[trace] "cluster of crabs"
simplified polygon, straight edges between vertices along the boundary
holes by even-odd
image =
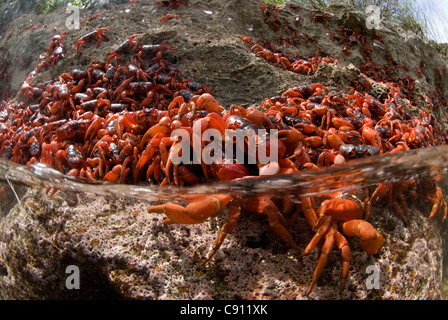
[[[314,74],[321,62],[330,63],[336,63],[339,61],[334,59],[330,53],[326,53],[317,45],[318,41],[306,33],[300,30],[303,19],[300,15],[296,15],[292,21],[287,19],[282,19],[279,15],[282,11],[278,6],[269,3],[267,4],[260,3],[259,6],[263,14],[264,22],[268,25],[276,32],[283,31],[287,33],[276,37],[276,41],[283,46],[297,46],[303,44],[314,47],[314,52],[306,55],[295,53],[278,48],[274,44],[262,39],[255,41],[251,38],[246,36],[241,37],[243,41],[251,47],[250,51],[254,53],[258,57],[262,57],[271,63],[279,66],[286,70],[301,74],[308,75]],[[326,16],[322,14],[312,14],[311,19],[315,22],[320,22],[325,24],[327,20]],[[298,12],[302,9],[298,5],[287,4],[291,11]]]
[[[280,95],[263,100],[258,107],[223,106],[214,98],[210,89],[200,83],[185,79],[165,54],[177,48],[163,42],[155,44],[142,44],[140,33],[131,36],[109,54],[105,61],[92,61],[86,70],[75,69],[47,82],[33,84],[33,77],[27,77],[18,95],[20,102],[4,101],[0,104],[0,157],[26,165],[43,163],[69,176],[115,183],[158,185],[162,187],[186,187],[199,184],[246,179],[275,174],[298,174],[302,171],[342,164],[352,159],[386,154],[446,144],[448,137],[437,119],[425,110],[416,115],[411,113],[412,106],[395,83],[389,82],[387,99],[380,100],[365,92],[366,82],[362,81],[347,94],[332,91],[318,83],[290,88]],[[236,225],[243,209],[267,215],[270,227],[302,257],[323,242],[319,259],[307,294],[311,293],[322,273],[329,254],[335,245],[340,249],[343,261],[342,284],[347,283],[351,251],[346,237],[358,237],[360,248],[370,255],[380,253],[384,239],[368,221],[371,206],[383,198],[388,198],[399,216],[405,221],[407,213],[404,200],[400,208],[395,202],[395,198],[403,200],[406,192],[410,193],[419,186],[412,181],[398,184],[381,183],[371,194],[367,191],[333,194],[316,206],[317,199],[288,194],[254,196],[250,198],[238,194],[190,195],[186,206],[170,203],[151,206],[148,212],[166,214],[165,224],[197,224],[217,215],[228,207],[230,216],[221,229],[204,263],[210,260]],[[275,153],[277,160],[264,164],[256,155],[252,163],[240,162],[234,157],[212,164],[192,161],[200,153],[218,151],[209,147],[220,143],[222,153],[227,155],[225,148],[241,151],[248,160],[248,134],[255,134],[256,148],[266,148],[269,153]],[[301,212],[315,234],[305,249],[301,249],[287,229]],[[433,182],[427,190],[432,205],[430,216],[446,218],[447,206],[440,188]],[[96,38],[98,47],[108,28],[101,28],[80,38],[72,48],[81,53],[82,46]],[[63,35],[53,38],[46,55],[53,57],[49,65],[57,63],[55,52],[60,50]],[[192,144],[200,138],[199,149],[178,149],[184,138]],[[188,150],[190,160],[179,163],[173,160]],[[228,140],[229,129],[241,135],[241,141]],[[205,139],[202,133],[211,128],[216,133],[213,140]],[[266,49],[256,47],[253,52],[266,59]],[[180,139],[175,134],[179,129],[188,134]],[[286,60],[279,57],[278,64],[288,66]],[[269,15],[270,23],[276,19]]]
[[[250,51],[283,69],[306,75],[313,75],[321,62],[330,63],[339,63],[337,59],[333,58],[333,54],[320,47],[318,39],[313,37],[302,30],[304,19],[300,13],[303,8],[294,4],[286,4],[283,8],[271,3],[259,3],[264,22],[276,33],[275,40],[279,46],[262,39],[255,40],[246,36],[242,36],[243,41],[250,45]],[[358,49],[364,60],[358,67],[365,76],[378,82],[395,82],[402,90],[401,95],[413,103],[417,103],[414,92],[415,88],[415,79],[408,74],[412,69],[405,64],[395,61],[391,53],[384,42],[383,37],[374,29],[368,31],[364,28],[351,28],[344,26],[340,26],[337,32],[330,32],[324,27],[331,19],[324,13],[317,11],[308,17],[313,23],[322,25],[321,32],[341,46],[341,58],[351,55],[353,50]],[[429,108],[435,110],[447,105],[447,101],[443,90],[440,86],[440,81],[444,81],[447,76],[446,67],[433,69],[435,76],[438,80],[434,82],[432,92],[424,93]],[[377,47],[384,52],[383,58],[384,64],[377,63],[373,56],[374,51],[373,47]],[[422,60],[415,71],[419,78],[428,76]],[[358,81],[354,81],[353,85],[359,92],[366,89],[364,83],[369,84],[368,80],[361,78],[362,86],[358,86]],[[415,53],[416,45],[409,44],[410,51]],[[444,113],[440,111],[440,116],[446,120]],[[433,57],[432,52],[428,52],[429,58]],[[309,50],[308,54],[302,50]]]

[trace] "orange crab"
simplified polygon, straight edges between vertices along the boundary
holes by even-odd
[[[433,218],[437,213],[442,213],[443,217],[442,219],[445,220],[447,216],[448,208],[447,204],[444,198],[442,190],[439,186],[436,186],[436,189],[434,193],[429,195],[429,199],[433,204],[433,206],[429,217],[427,218],[429,219]]]
[[[280,238],[291,246],[295,251],[300,252],[300,249],[293,239],[286,227],[287,223],[282,214],[277,208],[270,196],[260,196],[244,199],[234,196],[223,194],[208,195],[202,194],[197,194],[186,197],[190,201],[186,207],[173,203],[169,203],[153,206],[147,209],[149,213],[162,213],[168,217],[162,222],[166,225],[175,224],[199,224],[210,218],[216,217],[229,204],[229,217],[227,221],[220,230],[212,246],[212,248],[202,265],[204,265],[210,260],[220,247],[228,234],[234,229],[241,215],[241,207],[249,211],[267,215],[270,227],[275,231]],[[284,202],[288,201],[288,197],[284,197]]]
[[[396,213],[403,222],[407,223],[408,210],[404,193],[406,192],[410,193],[413,199],[417,199],[417,194],[415,188],[415,180],[407,180],[399,182],[389,183],[384,182],[379,184],[373,193],[370,199],[371,204],[374,204],[387,195],[388,204],[393,207]],[[435,183],[426,182],[423,185],[427,194],[427,199],[432,205],[430,214],[427,219],[432,219],[438,216],[443,220],[447,219],[448,207],[444,197],[442,189]]]
[[[93,39],[98,39],[97,45],[96,47],[98,48],[104,38],[108,38],[109,37],[102,32],[111,28],[109,27],[103,27],[88,33],[78,39],[74,46],[72,48],[73,51],[76,47],[77,49],[78,55],[81,55],[81,47],[87,42]]]
[[[165,22],[165,21],[174,19],[178,19],[181,17],[177,14],[168,14],[166,15],[161,17],[161,20],[160,18],[161,23]]]
[[[313,289],[322,273],[328,257],[335,245],[340,249],[343,262],[342,273],[342,286],[345,287],[349,271],[349,266],[352,255],[347,241],[344,236],[355,237],[360,237],[359,246],[369,255],[377,254],[381,249],[384,241],[382,235],[378,233],[370,223],[365,220],[370,214],[370,203],[368,199],[361,200],[359,195],[355,193],[341,193],[330,199],[324,200],[316,211],[313,197],[302,198],[302,210],[307,221],[315,233],[314,236],[300,256],[300,258],[310,253],[323,238],[324,242],[321,252],[307,295],[309,295]],[[342,233],[338,230],[342,228]]]

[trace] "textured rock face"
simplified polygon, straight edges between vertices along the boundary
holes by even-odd
[[[443,241],[440,221],[427,221],[429,206],[426,201],[410,206],[408,224],[404,224],[385,204],[376,205],[372,210],[370,221],[385,238],[384,249],[377,255],[370,257],[359,248],[358,239],[349,239],[353,257],[346,289],[340,290],[342,266],[340,251],[336,249],[330,255],[322,276],[309,298],[305,294],[312,279],[319,254],[317,249],[303,258],[282,242],[269,226],[267,217],[244,211],[239,223],[206,268],[200,268],[200,262],[207,255],[220,228],[228,218],[227,210],[217,217],[200,225],[163,226],[163,215],[146,213],[152,203],[126,198],[108,197],[63,189],[50,196],[43,190],[14,185],[20,204],[11,190],[7,191],[9,202],[1,203],[0,232],[0,297],[7,299],[232,299],[442,299]],[[42,75],[43,80],[76,68],[86,68],[91,59],[104,59],[106,55],[131,34],[142,33],[142,43],[156,43],[166,39],[178,48],[170,57],[185,77],[209,86],[222,106],[228,107],[233,103],[246,106],[259,105],[264,98],[276,95],[293,86],[319,82],[336,91],[342,90],[361,73],[357,67],[362,60],[361,54],[355,49],[352,56],[340,56],[340,46],[328,37],[327,31],[336,30],[344,23],[355,25],[361,23],[354,15],[338,8],[329,13],[329,24],[315,24],[308,18],[312,11],[304,8],[300,13],[304,20],[302,27],[341,62],[334,66],[323,64],[313,76],[304,76],[285,71],[254,56],[240,39],[242,35],[274,41],[277,34],[264,23],[257,1],[234,1],[189,2],[189,6],[176,9],[182,19],[160,23],[160,17],[169,11],[151,1],[126,4],[101,12],[104,19],[93,20],[81,29],[67,32],[67,44],[73,44],[79,36],[101,26],[111,26],[110,39],[97,48],[93,44],[84,46],[81,58],[69,49],[66,56],[54,70]],[[434,51],[434,59],[426,60],[428,73],[444,62],[431,47],[411,37],[400,39],[396,31],[386,27],[382,32],[386,43],[399,62],[406,62],[413,71],[423,57],[423,51],[403,52],[403,45],[417,42],[421,50]],[[301,215],[289,229],[298,245],[303,249],[314,235]],[[72,273],[66,271],[69,266],[79,267],[80,289],[67,289],[66,282]],[[63,31],[64,15],[59,12],[52,16],[51,22]],[[52,36],[41,30],[39,37],[43,51]],[[417,85],[417,90],[432,85],[422,78]],[[375,48],[375,57],[384,62],[382,49]],[[310,48],[303,44],[299,49],[307,53]],[[374,89],[381,96],[381,84]],[[31,33],[24,32],[22,37],[32,37]],[[87,12],[82,25],[90,16]]]
[[[228,217],[226,211],[217,218],[200,225],[188,226],[166,226],[162,224],[163,216],[146,212],[149,203],[126,199],[114,199],[91,194],[58,191],[53,197],[47,197],[44,190],[29,189],[21,197],[22,210],[17,202],[0,223],[0,291],[3,299],[121,299],[357,299],[442,299],[442,241],[438,225],[428,221],[422,212],[412,207],[409,216],[411,223],[407,226],[387,209],[379,207],[372,212],[372,223],[385,237],[385,245],[380,254],[370,257],[358,248],[357,239],[349,239],[353,257],[346,290],[340,290],[342,265],[339,250],[334,250],[316,287],[308,298],[305,294],[312,277],[319,253],[316,249],[308,256],[298,260],[297,254],[279,239],[269,226],[266,217],[250,213],[244,213],[238,225],[206,268],[200,268],[200,262],[208,253],[219,229]],[[300,218],[290,229],[295,241],[304,247],[313,236],[304,218]],[[79,268],[80,290],[66,288],[66,280],[73,274],[66,268],[73,265]]]

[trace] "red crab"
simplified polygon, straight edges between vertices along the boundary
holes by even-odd
[[[108,38],[109,37],[102,32],[111,28],[109,27],[103,27],[88,33],[78,39],[74,46],[72,48],[73,51],[76,47],[77,49],[78,55],[81,55],[81,47],[87,42],[93,39],[98,39],[97,45],[96,47],[98,48],[104,38]]]

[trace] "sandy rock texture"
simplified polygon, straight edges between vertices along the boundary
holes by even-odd
[[[219,229],[229,216],[226,210],[217,218],[200,225],[187,226],[183,225],[167,226],[162,225],[163,216],[146,212],[149,203],[128,199],[117,199],[90,194],[59,191],[49,198],[43,190],[18,188],[26,191],[20,196],[21,204],[16,203],[6,216],[2,217],[0,233],[1,271],[0,291],[4,299],[122,299],[370,299],[442,299],[442,239],[437,224],[427,221],[424,213],[413,207],[406,225],[385,207],[378,207],[373,211],[371,222],[385,237],[385,245],[380,254],[370,257],[359,248],[357,239],[349,239],[353,257],[349,279],[345,291],[340,288],[342,265],[339,250],[335,249],[329,257],[324,273],[310,296],[305,296],[319,255],[318,249],[301,259],[297,259],[297,253],[282,242],[270,228],[266,217],[246,211],[233,233],[228,236],[222,247],[206,267],[201,269],[200,263],[207,255]],[[304,218],[299,218],[290,230],[297,243],[304,248],[312,236]],[[67,290],[66,281],[71,273],[65,270],[72,265],[78,266],[80,273],[80,290]]]

